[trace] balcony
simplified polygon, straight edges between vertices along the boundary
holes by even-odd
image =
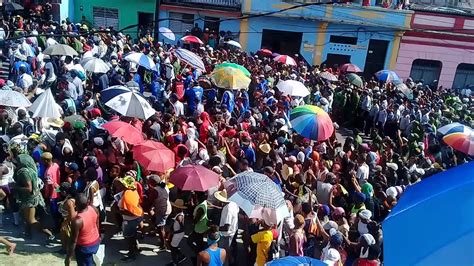
[[[240,11],[241,7],[241,0],[161,0],[163,5],[174,5],[190,7],[197,7],[203,9],[214,9],[223,10],[236,11]]]

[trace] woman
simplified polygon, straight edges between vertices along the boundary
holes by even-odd
[[[60,184],[60,193],[62,200],[58,204],[58,208],[63,220],[60,227],[61,241],[63,250],[65,253],[68,249],[69,238],[71,237],[71,223],[77,214],[75,203],[75,200],[72,195],[72,188],[70,183],[64,182]]]
[[[106,215],[104,206],[103,205],[102,199],[100,191],[100,185],[98,181],[97,180],[97,172],[95,168],[93,167],[89,167],[84,173],[85,176],[87,181],[86,186],[84,190],[84,194],[85,194],[89,201],[89,204],[96,208],[99,212],[100,216],[100,222],[106,221],[105,220],[105,215]]]
[[[303,216],[299,214],[297,214],[294,219],[295,228],[294,229],[289,239],[289,256],[304,256],[304,245],[306,241],[305,231],[304,233],[305,220]]]
[[[200,118],[202,121],[202,123],[199,130],[199,140],[204,143],[208,143],[207,142],[209,135],[210,128],[212,127],[212,122],[211,122],[209,114],[206,112],[202,112],[200,116]]]

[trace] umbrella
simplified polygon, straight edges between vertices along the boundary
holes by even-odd
[[[198,80],[199,86],[203,87],[205,89],[210,89],[212,86],[211,81],[206,77],[204,76],[200,76]]]
[[[106,123],[102,125],[102,129],[103,128],[109,132],[109,134],[115,137],[119,138],[128,143],[134,145],[136,145],[144,142],[144,139],[141,131],[133,126],[125,122],[121,121],[112,121]]]
[[[110,67],[101,59],[93,57],[89,57],[84,59],[81,61],[81,64],[85,70],[94,73],[107,73],[110,69]]]
[[[350,83],[360,88],[363,88],[363,82],[361,78],[361,77],[356,74],[352,73],[348,73],[350,74],[346,74],[345,76]]]
[[[343,73],[351,72],[358,73],[362,72],[362,70],[356,65],[350,63],[346,63],[348,64],[345,64],[340,67],[340,71]]]
[[[272,51],[271,51],[268,49],[261,49],[257,51],[257,54],[264,56],[271,57],[272,55]]]
[[[436,131],[442,135],[446,135],[454,133],[462,133],[466,131],[467,126],[457,122],[453,123],[452,123],[439,128],[439,129]]]
[[[0,90],[0,105],[14,107],[28,107],[32,105],[32,104],[25,96],[25,95],[19,92],[12,90]]]
[[[3,7],[4,11],[8,12],[12,12],[20,10],[21,10],[25,9],[19,4],[11,2],[7,2],[9,3],[3,3]]]
[[[160,27],[159,29],[159,33],[161,34],[168,39],[172,41],[175,41],[176,39],[175,34],[168,28],[164,27]]]
[[[227,45],[228,43],[228,45],[236,47],[240,49],[242,48],[241,44],[239,42],[232,40],[230,40],[226,42]]]
[[[384,265],[474,265],[474,254],[471,249],[474,242],[474,216],[471,211],[474,207],[474,180],[473,176],[474,170],[474,162],[470,162],[429,177],[416,184],[409,186],[401,196],[397,203],[383,223],[384,251]],[[439,222],[427,222],[420,226],[415,226],[414,221],[440,221],[440,210],[449,210],[449,219],[443,219],[441,231]]]
[[[63,122],[67,122],[71,124],[72,125],[77,121],[87,122],[85,118],[83,116],[79,115],[72,115],[67,117],[66,116],[63,120],[65,121]]]
[[[327,113],[320,108],[316,106],[310,105],[304,105],[295,108],[291,111],[290,115],[290,119],[293,129],[297,132],[302,136],[313,140],[322,141],[326,140],[333,134],[334,130],[333,122]]]
[[[133,156],[136,161],[147,170],[152,171],[156,171],[162,173],[164,173],[170,169],[175,167],[175,156],[174,152],[169,149],[164,145],[160,142],[148,140],[138,145],[133,147]]]
[[[382,81],[388,83],[388,82],[397,83],[395,84],[401,83],[401,79],[399,77],[394,71],[388,70],[383,70],[376,72],[375,75],[379,81]]]
[[[472,128],[463,125],[459,123],[453,123],[442,127],[437,131],[444,135],[443,140],[446,144],[457,150],[461,152],[469,155],[474,157],[474,131]]]
[[[51,89],[47,89],[37,98],[29,108],[28,110],[32,112],[33,113],[32,118],[38,117],[57,118],[61,117],[61,111],[60,113],[61,108],[56,102],[52,94]]]
[[[211,79],[215,85],[221,88],[238,90],[241,89],[247,89],[251,81],[249,77],[248,77],[240,70],[235,68],[229,67],[222,67],[215,70],[211,73]]]
[[[242,210],[251,218],[256,218],[265,220],[268,223],[277,224],[289,215],[288,207],[278,186],[269,178],[265,175],[253,172],[246,171],[226,181],[224,185],[227,191],[228,196],[228,200],[237,203]]]
[[[295,60],[291,57],[287,55],[280,55],[276,57],[275,56],[274,61],[287,65],[289,65],[296,66],[297,64]]]
[[[147,69],[151,70],[155,67],[155,63],[154,63],[152,58],[142,53],[132,52],[131,52],[124,57],[124,59],[130,62],[132,62],[141,66]]]
[[[215,67],[215,69],[218,69],[224,67],[230,67],[238,69],[242,71],[246,76],[250,77],[251,75],[250,71],[245,68],[244,66],[238,64],[226,62],[221,64],[220,64]]]
[[[202,60],[199,56],[192,52],[188,50],[183,48],[180,48],[175,51],[175,55],[181,60],[185,62],[189,65],[200,70],[205,71],[205,66]]]
[[[156,112],[151,106],[145,98],[138,93],[127,88],[122,86],[113,86],[106,89],[100,93],[104,95],[103,98],[106,106],[107,106],[125,116],[131,117],[135,117],[146,120]]]
[[[413,97],[412,90],[408,88],[408,86],[404,83],[400,83],[395,86],[395,89],[403,93],[409,100],[413,99]]]
[[[267,263],[266,266],[326,266],[329,265],[317,259],[312,258],[308,257],[298,256],[287,256],[282,258],[274,260],[273,260]]]
[[[210,188],[215,187],[219,184],[219,175],[212,171],[200,165],[185,165],[187,166],[180,167],[171,173],[169,182],[173,184],[179,188],[185,191],[206,191]]]
[[[187,35],[189,36],[185,36],[181,38],[181,41],[185,43],[192,43],[201,45],[205,45],[204,44],[198,37],[191,35]]]
[[[78,56],[78,53],[71,47],[67,45],[61,44],[56,44],[54,45],[49,47],[43,51],[44,54],[54,56],[72,56],[70,57]]]
[[[280,81],[276,86],[283,94],[293,96],[305,97],[311,93],[309,91],[304,84],[298,81],[292,80],[287,80],[285,81]]]
[[[319,75],[322,78],[328,81],[338,81],[338,78],[333,74],[329,72],[325,71],[324,72],[320,72]]]
[[[272,57],[276,57],[281,55],[280,54],[275,52],[276,53],[272,53]]]

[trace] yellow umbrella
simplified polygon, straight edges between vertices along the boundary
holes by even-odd
[[[243,89],[247,90],[249,85],[251,81],[249,77],[248,77],[239,69],[234,68],[230,67],[223,67],[216,69],[212,72],[211,76],[211,80],[213,81],[215,85],[221,88],[230,89],[236,90]]]

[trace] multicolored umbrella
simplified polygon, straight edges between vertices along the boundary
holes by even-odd
[[[298,81],[292,80],[286,80],[284,81],[280,81],[276,86],[279,90],[281,92],[285,95],[304,97],[308,96],[310,93],[307,87],[302,83]]]
[[[188,50],[183,48],[180,48],[175,51],[175,55],[181,60],[185,62],[189,65],[200,70],[205,71],[205,67],[204,63],[200,57],[194,53]]]
[[[166,38],[172,41],[175,41],[176,39],[175,34],[168,28],[164,27],[160,27],[159,29],[159,33],[163,35]]]
[[[128,87],[120,86],[113,86],[106,89],[101,92],[102,95],[101,98],[105,103],[105,105],[111,108],[124,116],[140,118],[145,120],[154,115],[156,111],[152,107],[150,104],[143,96],[136,92],[129,89]]]
[[[340,67],[340,71],[343,73],[350,73],[350,72],[354,73],[358,73],[363,72],[358,66],[350,63],[346,63],[348,64],[345,64]]]
[[[239,69],[234,68],[230,67],[224,67],[214,70],[211,74],[211,79],[215,85],[221,88],[237,90],[242,89],[247,89],[251,81],[249,77],[248,77]]]
[[[127,61],[132,62],[143,67],[147,69],[152,70],[155,68],[155,64],[152,58],[147,55],[146,55],[143,53],[142,53],[133,52],[129,53],[123,58]]]
[[[277,185],[269,178],[265,175],[253,172],[246,171],[226,181],[224,185],[227,191],[228,196],[228,200],[237,203],[242,210],[251,218],[256,218],[265,220],[268,223],[277,224],[289,215],[288,208],[281,192]]]
[[[319,75],[322,78],[328,81],[333,81],[331,82],[338,81],[338,78],[333,74],[329,72],[325,71],[324,72],[320,72]]]
[[[134,145],[136,145],[144,142],[144,139],[141,131],[140,130],[125,122],[121,121],[112,121],[107,123],[101,126],[110,133],[109,134],[115,137],[119,138],[128,143]]]
[[[251,75],[250,71],[248,70],[243,66],[238,64],[227,62],[220,64],[215,67],[215,69],[217,69],[225,67],[230,67],[238,69],[242,71],[246,76],[250,77]]]
[[[280,55],[276,57],[275,56],[274,61],[287,65],[296,66],[297,64],[295,60],[291,57],[287,55]]]
[[[376,72],[375,75],[379,81],[382,81],[387,83],[390,82],[397,84],[402,82],[398,75],[394,71],[388,70],[383,70]]]
[[[173,184],[182,190],[187,191],[206,191],[212,187],[216,187],[219,183],[219,175],[212,171],[200,165],[185,165],[187,166],[180,167],[171,173],[169,182]]]
[[[175,167],[175,155],[173,151],[172,151],[163,144],[159,142],[155,141],[148,140],[138,145],[133,147],[133,158],[142,166],[147,170],[151,171],[155,171],[160,173],[164,173],[170,169]]]
[[[302,136],[313,140],[322,141],[326,140],[333,134],[334,130],[334,126],[332,121],[328,114],[323,110],[317,106],[309,105],[305,105],[294,108],[291,112],[290,115],[290,121],[293,128],[298,133]]]
[[[72,56],[70,57],[78,56],[78,53],[71,47],[67,45],[61,44],[56,44],[54,45],[49,47],[43,51],[44,54],[54,56]]]
[[[352,73],[348,73],[350,74],[346,74],[345,76],[349,82],[355,86],[360,87],[358,88],[363,88],[363,82],[361,78],[361,77],[356,74]]]
[[[189,36],[185,36],[181,38],[181,41],[185,43],[192,43],[201,45],[205,45],[204,44],[198,37],[191,35],[187,35]]]
[[[474,130],[467,126],[463,125],[459,123],[453,123],[440,128],[438,132],[444,135],[443,140],[446,144],[457,150],[461,152],[469,155],[474,157]]]
[[[258,50],[257,53],[258,55],[270,57],[272,56],[272,51],[268,49],[263,48],[263,49]]]

